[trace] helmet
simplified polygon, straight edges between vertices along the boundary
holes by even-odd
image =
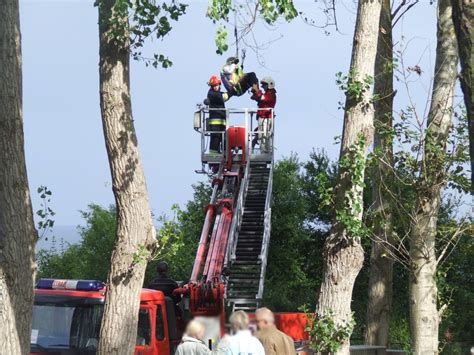
[[[163,261],[159,261],[157,264],[156,269],[159,274],[166,273],[168,272],[168,266],[167,262]]]
[[[217,76],[213,75],[209,80],[208,85],[211,86],[219,86],[221,83],[221,79]]]
[[[226,62],[226,64],[237,64],[239,63],[239,59],[235,57],[229,57]]]
[[[270,77],[265,77],[259,81],[263,84],[267,84],[269,89],[274,89],[275,87],[275,81]]]
[[[223,74],[231,74],[235,72],[237,65],[235,64],[226,64],[223,68],[223,70],[221,70],[225,73]]]

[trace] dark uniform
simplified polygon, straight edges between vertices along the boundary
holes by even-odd
[[[173,295],[173,291],[179,287],[176,281],[168,277],[167,272],[168,274],[168,266],[166,262],[160,261],[157,266],[158,276],[150,282],[147,286],[147,288],[158,290],[163,292],[166,297],[171,297],[175,303],[179,303],[181,299],[179,295]]]
[[[207,98],[207,102],[210,108],[208,122],[207,121],[209,131],[221,132],[225,131],[226,127],[226,118],[225,101],[229,100],[229,95],[220,91],[216,91],[211,87],[208,92]],[[213,152],[221,152],[222,133],[211,134],[210,143],[210,150]]]
[[[173,291],[179,287],[177,283],[177,282],[170,278],[166,275],[158,275],[158,277],[154,279],[148,284],[147,288],[158,290],[163,292],[165,296],[173,298],[173,299],[177,304],[180,300],[180,296],[175,296],[173,295]]]

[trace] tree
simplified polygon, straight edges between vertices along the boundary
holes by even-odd
[[[437,268],[436,242],[438,213],[441,203],[441,191],[445,185],[446,177],[445,173],[446,151],[450,131],[452,127],[454,85],[457,73],[457,46],[452,19],[452,9],[450,0],[438,0],[438,8],[437,43],[435,68],[431,102],[424,142],[423,160],[415,198],[415,215],[411,231],[409,247],[410,259],[410,314],[412,341],[412,350],[418,354],[438,354],[438,332],[440,319],[437,307],[437,286],[436,282]]]
[[[372,244],[370,259],[370,274],[368,286],[367,325],[366,327],[365,340],[366,344],[388,346],[389,329],[392,300],[392,287],[393,259],[387,256],[386,247],[382,241],[392,242],[393,224],[393,216],[390,204],[390,198],[384,185],[392,185],[393,181],[391,174],[392,169],[387,169],[387,165],[393,168],[393,155],[392,136],[383,133],[392,130],[392,118],[394,93],[393,84],[393,65],[392,17],[390,0],[383,0],[375,66],[374,91],[375,100],[374,107],[375,112],[374,119],[375,126],[374,139],[374,150],[380,150],[381,158],[373,173],[373,208],[375,216],[373,229],[374,237]]]
[[[469,130],[470,149],[471,165],[471,194],[474,194],[474,92],[473,88],[474,68],[474,4],[472,1],[460,0],[452,0],[452,12],[454,25],[457,37],[459,54],[461,65],[461,70],[460,81],[467,113]]]
[[[336,324],[342,327],[350,325],[352,317],[351,310],[352,292],[355,280],[363,264],[364,254],[361,242],[364,232],[361,224],[362,214],[362,196],[367,149],[371,145],[373,137],[373,119],[374,115],[371,92],[371,84],[374,73],[374,66],[376,54],[381,6],[381,2],[377,0],[359,0],[358,7],[350,70],[346,78],[340,76],[339,83],[346,93],[346,99],[342,140],[339,161],[338,181],[334,193],[334,204],[336,213],[329,236],[326,240],[324,252],[325,265],[323,281],[316,310],[318,318],[323,318],[331,314]],[[338,354],[349,354],[349,338],[343,339]]]
[[[165,4],[159,6],[146,0],[133,2],[129,1],[102,0],[98,2],[99,16],[100,58],[99,68],[100,80],[100,101],[104,135],[111,173],[117,213],[116,239],[111,258],[110,271],[107,280],[107,296],[101,328],[98,354],[114,354],[133,353],[136,338],[139,304],[139,295],[144,280],[147,258],[156,247],[156,235],[149,204],[144,172],[140,159],[131,106],[129,64],[131,49],[141,47],[145,38],[155,31],[158,38],[167,34],[171,28],[166,16],[157,17],[162,10],[170,13],[171,18],[175,19],[185,11],[182,6],[173,4],[170,8]],[[152,64],[156,67],[160,61],[165,68],[170,62],[162,56],[155,55]],[[129,8],[135,9],[132,19],[136,22],[131,32],[129,26]],[[134,58],[141,58],[141,52],[133,51]],[[130,37],[133,33],[134,39],[131,43]]]
[[[323,263],[321,251],[328,232],[333,212],[332,206],[324,205],[324,190],[335,185],[335,164],[327,159],[324,153],[313,152],[309,160],[300,162],[293,156],[276,163],[274,174],[272,232],[263,304],[277,311],[295,311],[302,303],[314,308],[315,303],[313,290],[320,286]],[[115,207],[105,208],[92,204],[82,213],[85,223],[80,229],[81,238],[78,244],[73,245],[66,249],[58,248],[48,251],[40,251],[37,262],[39,267],[38,277],[106,280],[115,237]],[[193,186],[194,196],[182,209],[174,207],[174,214],[170,217],[160,217],[160,227],[157,232],[160,236],[160,248],[148,265],[144,284],[156,276],[155,260],[166,260],[170,266],[170,275],[177,280],[187,280],[191,272],[205,209],[210,197],[209,183],[200,183]],[[443,280],[439,287],[439,297],[442,303],[449,305],[444,313],[441,334],[445,334],[446,349],[454,346],[446,342],[469,341],[472,337],[472,329],[468,326],[473,316],[471,291],[474,280],[469,276],[470,262],[474,256],[474,245],[469,237],[471,233],[467,229],[459,240],[457,247],[450,251],[450,257],[439,269],[443,276]],[[393,309],[390,327],[390,346],[410,350],[408,299],[408,269],[401,263],[395,263],[393,275]],[[360,340],[364,328],[367,300],[368,268],[362,268],[353,291],[353,308],[357,323],[352,338]],[[437,224],[438,242],[453,230],[458,230],[461,226],[456,214],[457,206],[444,197]],[[400,213],[394,208],[395,231],[397,235],[406,235],[410,228],[406,211]],[[397,195],[402,197],[409,209],[413,211],[413,192],[411,187],[397,190]],[[365,189],[366,211],[372,203],[371,189]],[[373,169],[367,169],[366,185],[373,186]],[[365,248],[370,246],[370,238],[363,242]],[[399,184],[407,186],[407,180]],[[288,272],[282,273],[282,265]],[[398,185],[399,180],[395,179],[394,184]]]
[[[321,277],[319,271],[322,266],[320,252],[328,229],[316,220],[321,215],[321,210],[308,197],[310,193],[316,191],[314,184],[315,180],[311,180],[312,174],[307,171],[313,167],[316,174],[323,170],[325,174],[329,159],[322,153],[313,153],[309,162],[301,163],[296,156],[291,156],[276,163],[273,178],[272,229],[265,283],[264,302],[266,306],[279,311],[295,311],[303,304],[314,305],[314,290],[320,285]],[[310,211],[310,207],[317,208]]]
[[[35,267],[34,253],[37,236],[34,223],[25,162],[22,105],[22,80],[19,5],[18,0],[7,0],[0,3],[0,158],[0,319],[0,347],[5,354],[29,354]]]
[[[58,251],[54,244],[50,250],[40,250],[37,255],[38,271],[38,278],[44,278],[81,279],[106,280],[108,272],[110,268],[110,260],[115,240],[116,222],[116,211],[114,206],[104,208],[94,204],[90,204],[86,211],[81,211],[82,218],[86,221],[86,225],[79,227],[79,231],[81,238],[79,244],[67,245],[65,249]]]
[[[299,15],[292,0],[287,0],[210,0],[206,16],[214,23],[219,23],[215,39],[216,48],[216,53],[220,55],[224,54],[229,48],[228,41],[228,32],[225,26],[230,23],[233,25],[234,29],[235,42],[236,56],[239,57],[240,43],[243,42],[242,54],[243,60],[245,57],[245,52],[247,47],[254,51],[258,59],[262,61],[263,59],[260,54],[262,45],[257,40],[253,29],[261,17],[267,26],[271,26],[275,24],[278,19],[282,18],[289,22]],[[229,14],[233,14],[233,24],[229,18]]]

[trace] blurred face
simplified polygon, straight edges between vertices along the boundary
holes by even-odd
[[[263,89],[263,90],[267,91],[268,89],[268,83],[262,82],[261,81],[261,86]]]
[[[219,91],[220,87],[220,85],[217,85],[212,87],[214,91]]]
[[[256,321],[257,327],[259,330],[267,328],[271,325],[270,324],[265,318],[264,320],[262,316],[257,315],[256,317]]]
[[[202,340],[204,337],[204,329],[202,329],[198,332],[197,337],[197,339]]]

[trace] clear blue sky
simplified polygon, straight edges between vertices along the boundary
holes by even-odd
[[[20,0],[23,43],[24,111],[27,166],[35,211],[40,206],[35,191],[39,185],[47,185],[53,192],[53,209],[57,212],[56,225],[76,225],[82,222],[79,212],[92,202],[105,205],[113,202],[109,170],[103,138],[99,106],[98,81],[98,44],[97,11],[90,0],[66,1]],[[188,1],[190,5],[186,13],[165,40],[152,42],[147,49],[166,54],[173,60],[174,66],[167,70],[147,68],[143,63],[133,62],[131,70],[133,111],[152,208],[155,214],[169,213],[172,203],[183,204],[192,197],[191,185],[203,178],[193,173],[199,166],[200,137],[192,129],[192,118],[195,104],[202,101],[207,91],[206,82],[222,65],[225,58],[215,55],[214,40],[215,26],[205,17],[206,1]],[[276,136],[277,157],[288,156],[294,151],[304,160],[313,148],[324,148],[332,158],[337,158],[339,148],[333,144],[333,137],[341,134],[342,112],[337,109],[339,101],[343,99],[335,84],[335,72],[348,72],[355,15],[354,3],[350,0],[342,3],[338,11],[342,34],[333,32],[329,37],[322,30],[306,25],[299,18],[290,24],[280,24],[276,29],[259,31],[259,39],[263,42],[283,35],[282,39],[274,43],[265,53],[266,68],[260,66],[249,51],[244,69],[255,71],[259,77],[270,75],[276,80],[278,94]],[[417,94],[424,105],[434,58],[436,9],[428,0],[422,0],[397,27],[397,34],[403,33],[409,46],[406,58],[409,65],[415,65],[420,57],[427,78]],[[319,4],[312,1],[295,1],[298,9],[320,18]],[[254,103],[246,96],[229,102],[228,107],[253,107]]]

